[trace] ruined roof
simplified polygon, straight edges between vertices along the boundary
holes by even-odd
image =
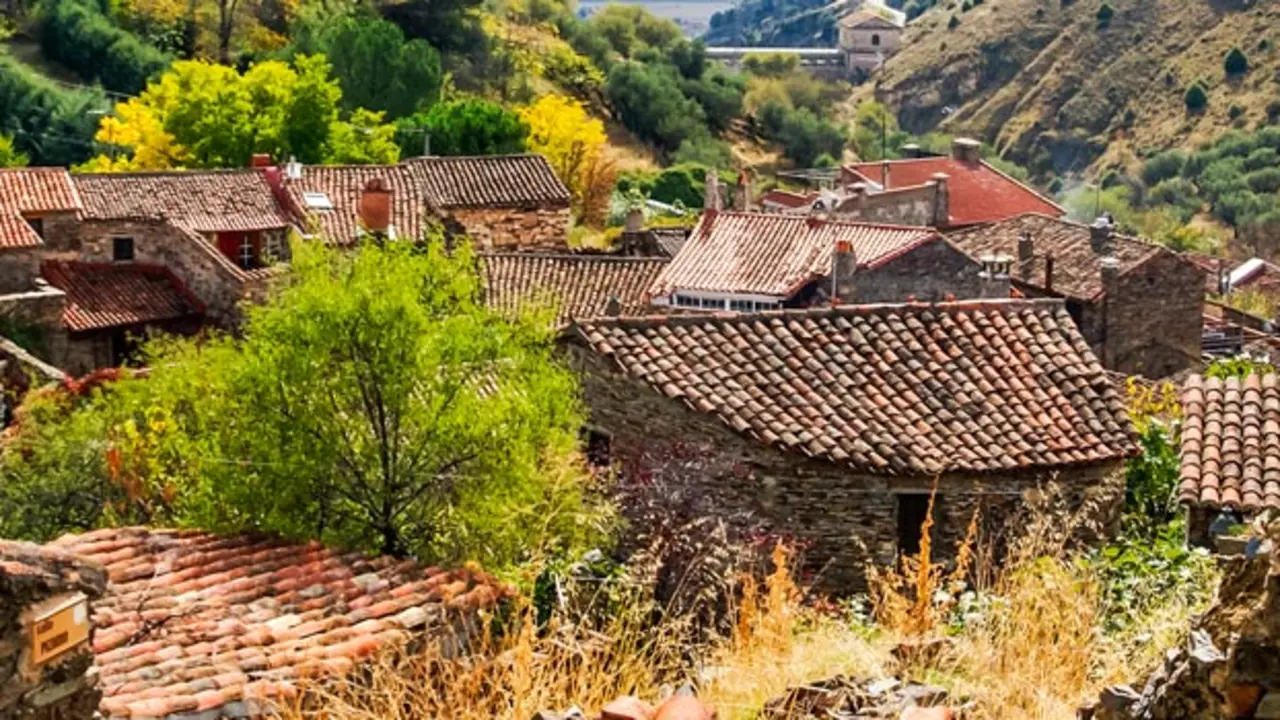
[[[263,535],[218,536],[198,531],[118,528],[59,538],[51,545],[105,565],[110,579],[106,593],[92,608],[95,631],[93,646],[103,696],[99,708],[104,718],[211,718],[263,716],[271,701],[293,697],[303,679],[348,674],[363,659],[382,648],[402,646],[409,639],[440,628],[447,610],[470,611],[496,603],[507,591],[488,574],[467,570],[448,572],[407,561],[328,549],[316,543],[296,544]]]
[[[0,169],[0,249],[37,247],[43,244],[39,236],[24,219],[23,215],[37,215],[50,212],[77,212],[81,206],[79,197],[64,168],[38,167]]]
[[[1274,374],[1260,375],[1252,374],[1245,378],[1208,378],[1196,375],[1187,379],[1182,394],[1181,465],[1178,495],[1181,502],[1215,509],[1222,508],[1252,512],[1265,508],[1280,509],[1280,379]]]
[[[61,323],[69,330],[75,332],[121,327],[180,318],[203,313],[205,307],[182,283],[171,270],[163,266],[127,263],[118,264],[47,261],[42,264],[41,275],[52,285],[66,294]]]
[[[1088,225],[1033,213],[1018,216],[995,224],[974,227],[948,234],[947,238],[970,255],[1003,254],[1015,259],[1012,278],[1015,282],[1076,299],[1091,300],[1103,293],[1101,277],[1101,260],[1105,255],[1094,250]],[[1136,238],[1116,234],[1111,237],[1111,255],[1117,259],[1122,275],[1168,249]],[[1018,240],[1025,233],[1030,233],[1034,244],[1034,259],[1028,265],[1018,261]],[[1052,288],[1045,288],[1046,268],[1045,257],[1053,256]]]
[[[744,314],[698,314],[664,317],[599,319],[575,325],[575,332],[595,351],[614,360],[620,370],[697,411],[713,415],[738,432],[767,445],[876,474],[926,476],[944,472],[994,472],[1119,460],[1134,449],[1122,398],[1058,300],[993,300],[942,304],[871,305]]]
[[[290,222],[261,170],[238,170],[79,174],[71,176],[84,204],[84,217],[92,220],[165,218],[197,232],[232,232],[285,228]]]
[[[958,226],[998,221],[1025,213],[1041,213],[1054,216],[1065,216],[1065,210],[1031,188],[982,161],[972,163],[945,156],[890,161],[889,187],[919,186],[930,182],[936,172],[948,175],[950,226]],[[862,181],[884,186],[883,163],[852,163],[841,168],[842,182]]]
[[[480,255],[486,300],[490,306],[503,311],[515,310],[522,302],[548,299],[558,304],[557,323],[563,326],[576,318],[589,318],[605,315],[611,298],[617,298],[621,315],[641,314],[648,305],[647,291],[668,261],[661,258],[515,253],[491,253]]]
[[[789,209],[803,208],[811,205],[819,196],[818,192],[801,193],[780,189],[774,189],[766,192],[760,198],[760,203],[773,203]]]
[[[800,215],[708,211],[704,213],[678,254],[664,270],[650,290],[652,296],[668,295],[677,291],[691,291],[788,297],[815,279],[829,274],[832,254],[837,241],[850,241],[859,266],[874,266],[908,249],[941,238],[932,230],[925,228],[831,221]]]
[[[283,184],[294,213],[298,215],[302,226],[318,233],[331,243],[340,244],[352,243],[359,236],[360,226],[358,209],[360,196],[369,181],[376,178],[384,181],[392,194],[392,223],[397,237],[418,238],[422,232],[424,216],[429,212],[421,182],[403,165],[367,165],[363,166],[302,166],[299,179],[284,179]]]
[[[427,200],[436,208],[481,208],[568,207],[570,198],[569,192],[543,156],[534,154],[464,157],[425,157],[408,160],[404,164],[418,181]]]

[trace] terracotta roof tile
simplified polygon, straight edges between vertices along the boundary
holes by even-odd
[[[568,191],[543,156],[534,154],[468,157],[432,157],[411,159],[403,163],[421,184],[424,195],[435,208],[460,208],[548,206],[560,208],[568,206],[570,198]]]
[[[1132,453],[1134,444],[1121,396],[1076,329],[1060,300],[862,306],[773,312],[591,320],[574,327],[592,349],[613,359],[621,370],[698,411],[714,415],[730,427],[763,443],[877,474],[923,476],[944,472],[986,472],[1063,466],[1120,459]]]
[[[197,232],[234,232],[285,228],[291,222],[266,180],[262,170],[239,170],[85,174],[72,175],[73,180],[83,202],[85,217],[89,219],[123,219],[164,218]]]
[[[77,212],[80,208],[80,200],[64,168],[39,167],[0,169],[0,249],[39,247],[44,243],[22,216],[53,212]]]
[[[1026,185],[1000,172],[985,162],[969,163],[950,157],[933,157],[890,161],[889,187],[919,186],[930,182],[936,172],[948,175],[950,223],[954,226],[1000,221],[1023,213],[1039,213],[1055,216],[1065,215],[1065,210]],[[843,166],[840,177],[844,183],[863,181],[883,185],[883,163],[860,163]]]
[[[204,306],[169,269],[162,266],[135,264],[95,264],[75,262],[47,261],[42,265],[42,274],[50,284],[67,294],[61,322],[69,330],[75,332],[133,325],[175,319],[204,313]]]
[[[1181,502],[1192,505],[1254,512],[1266,508],[1280,510],[1280,379],[1275,374],[1255,375],[1244,378],[1207,378],[1196,375],[1187,379],[1182,395],[1181,465],[1178,495]]]
[[[936,232],[926,228],[829,221],[814,217],[766,213],[710,212],[704,214],[678,253],[651,288],[651,296],[665,296],[679,290],[788,297],[810,282],[829,273],[832,253],[838,240],[850,241],[859,266],[873,266],[906,249],[940,238]]]
[[[106,595],[93,606],[94,648],[103,697],[99,709],[105,718],[235,717],[266,714],[272,702],[297,696],[299,679],[350,674],[358,662],[381,648],[393,647],[440,626],[449,606],[465,612],[491,605],[509,593],[488,574],[469,570],[448,572],[390,558],[335,551],[314,543],[300,545],[261,535],[217,536],[197,531],[120,528],[64,537],[50,544],[105,565],[110,579]]]
[[[610,298],[617,298],[622,315],[641,314],[648,305],[647,290],[667,263],[665,259],[657,258],[517,253],[492,253],[480,255],[487,302],[490,306],[503,311],[515,310],[521,303],[539,299],[545,293],[558,305],[557,323],[563,325],[575,318],[589,318],[605,315]]]
[[[9,211],[0,206],[0,250],[7,249],[25,249],[43,246],[43,242],[40,237],[22,216],[15,211]]]
[[[791,209],[800,208],[810,206],[819,196],[818,192],[800,193],[779,189],[773,189],[761,195],[760,202],[776,204]]]
[[[392,193],[392,221],[397,237],[417,237],[421,234],[423,218],[430,212],[421,184],[404,165],[362,166],[303,166],[300,179],[284,179],[284,188],[295,213],[306,219],[303,224],[321,234],[327,241],[337,244],[346,244],[356,241],[360,231],[358,209],[360,196],[367,183],[376,178],[384,180]],[[323,198],[315,197],[315,203],[308,203],[308,194],[324,194]],[[317,205],[330,204],[331,209]]]
[[[947,234],[947,238],[970,255],[1002,254],[1018,259],[1018,240],[1025,233],[1030,233],[1034,242],[1034,254],[1032,262],[1025,265],[1016,260],[1012,278],[1017,283],[1045,290],[1046,257],[1053,256],[1052,292],[1068,297],[1090,300],[1101,294],[1101,255],[1093,249],[1090,238],[1090,228],[1083,224],[1038,214],[1025,214],[998,223],[975,227]],[[1120,272],[1125,273],[1160,253],[1169,251],[1159,246],[1139,239],[1121,235],[1112,235],[1112,255],[1120,262]]]

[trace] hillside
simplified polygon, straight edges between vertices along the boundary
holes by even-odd
[[[1280,110],[1280,60],[1275,47],[1280,38],[1280,3],[1230,0],[1114,0],[1111,20],[1104,28],[1098,18],[1102,0],[988,0],[965,12],[956,2],[937,5],[909,26],[903,50],[891,59],[873,87],[865,85],[855,97],[874,96],[894,108],[904,129],[917,134],[935,130],[974,134],[998,147],[1004,157],[1029,167],[1037,176],[1123,165],[1129,166],[1154,150],[1204,143],[1232,127],[1252,130],[1275,120]],[[1228,79],[1223,64],[1225,54],[1236,44],[1247,54],[1249,71]],[[1183,98],[1188,87],[1200,79],[1208,93],[1208,104],[1201,112],[1189,112]]]

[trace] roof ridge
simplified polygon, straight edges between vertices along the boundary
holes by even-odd
[[[517,153],[490,155],[443,155],[421,156],[414,157],[401,160],[400,164],[419,162],[446,161],[469,160],[487,160],[494,161],[504,159],[533,157],[546,158],[539,153],[529,152],[522,153]]]
[[[113,178],[164,177],[197,176],[202,175],[233,175],[262,176],[265,168],[244,167],[246,168],[210,168],[188,169],[150,170],[114,172],[110,171],[78,172],[67,170],[72,179],[80,178],[94,179]]]
[[[574,260],[606,262],[612,262],[622,264],[632,263],[637,264],[644,262],[667,263],[671,258],[655,256],[626,256],[584,253],[580,254],[570,253],[546,253],[507,251],[480,251],[475,254],[482,258],[534,258],[552,260]]]
[[[808,214],[794,214],[742,211],[731,211],[719,210],[714,212],[717,218],[726,216],[733,217],[780,219],[795,222],[803,222],[807,224],[820,224],[847,227],[877,228],[879,229],[909,231],[921,234],[936,235],[940,234],[935,228],[928,226],[921,226],[868,222],[853,220],[831,219]],[[704,211],[699,220],[706,215],[708,211]]]

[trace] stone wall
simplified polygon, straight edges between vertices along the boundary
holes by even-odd
[[[876,267],[859,269],[855,276],[855,297],[857,303],[905,302],[909,297],[924,301],[942,301],[949,295],[959,299],[982,297],[981,264],[945,241],[938,240],[912,249]]]
[[[135,262],[166,266],[206,305],[208,317],[218,322],[229,323],[235,321],[237,305],[246,292],[246,280],[215,248],[166,222],[146,220],[97,220],[85,222],[82,227],[80,252],[61,259],[108,263],[113,261],[113,237],[130,237],[134,239]]]
[[[863,589],[865,560],[892,563],[899,547],[898,508],[904,497],[928,495],[935,478],[872,476],[772,449],[732,431],[716,418],[687,409],[682,403],[662,396],[644,384],[616,372],[610,361],[567,339],[561,349],[580,376],[593,427],[611,436],[613,459],[621,463],[623,488],[634,482],[671,484],[706,512],[716,514],[742,533],[765,532],[791,538],[804,549],[802,570],[815,576],[828,589],[843,592]],[[1118,461],[1069,470],[1032,472],[981,477],[949,475],[937,478],[938,498],[935,514],[935,549],[942,558],[954,552],[978,506],[992,532],[986,539],[994,543],[994,529],[1013,529],[1024,514],[1022,497],[1049,482],[1058,483],[1077,507],[1088,497],[1097,499],[1099,525],[1111,525],[1122,501],[1123,482]]]
[[[50,213],[39,216],[43,224],[44,252],[78,252],[80,245],[80,235],[81,221],[76,213]]]
[[[1118,278],[1118,293],[1105,304],[1104,352],[1101,358],[1108,369],[1127,374],[1139,374],[1155,379],[1167,377],[1200,362],[1205,273],[1203,269],[1168,252],[1162,252],[1147,262]]]
[[[446,224],[459,224],[475,244],[476,249],[487,251],[537,250],[568,252],[568,235],[571,219],[568,206],[561,208],[454,208],[446,211]]]
[[[876,193],[852,191],[832,215],[833,219],[874,223],[917,226],[939,226],[938,215],[939,190],[935,182],[931,182],[924,185],[897,189]],[[942,219],[945,221],[945,211]]]
[[[0,541],[0,720],[90,720],[95,715],[100,695],[96,685],[90,636],[77,643],[80,632],[89,630],[89,603],[102,595],[107,583],[106,573],[100,566],[69,554],[26,543]],[[62,606],[69,608],[50,621],[45,618]]]
[[[35,280],[39,275],[39,267],[41,255],[40,248],[30,248],[28,249],[11,249],[0,252],[0,295],[12,293],[22,293],[35,289]]]

